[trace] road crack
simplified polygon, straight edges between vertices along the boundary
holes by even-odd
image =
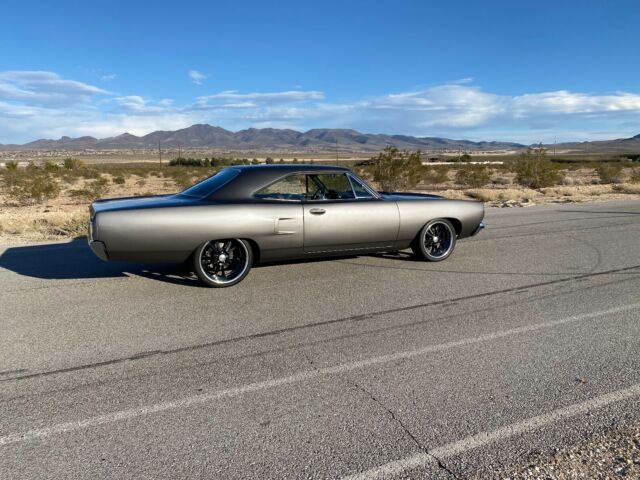
[[[458,475],[453,471],[439,458],[428,450],[428,448],[423,445],[395,413],[395,412],[385,405],[368,390],[359,384],[348,378],[344,378],[348,383],[366,395],[383,410],[385,411],[392,420],[395,423],[402,429],[405,434],[417,447],[420,450],[435,461],[439,468],[443,470],[455,479],[459,479]]]

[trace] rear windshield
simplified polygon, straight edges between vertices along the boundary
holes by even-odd
[[[200,198],[205,198],[207,197],[232,180],[240,174],[240,169],[226,168],[221,170],[215,174],[201,181],[181,192],[180,195],[185,195]]]

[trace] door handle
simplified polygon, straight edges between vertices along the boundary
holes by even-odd
[[[317,215],[321,215],[327,212],[326,211],[326,210],[322,208],[312,208],[308,211],[312,214]]]

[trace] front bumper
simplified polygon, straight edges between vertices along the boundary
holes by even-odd
[[[103,242],[99,241],[91,241],[90,240],[89,245],[94,254],[101,259],[105,261],[109,260],[108,259],[108,256],[106,250],[105,244]]]
[[[478,226],[471,234],[471,236],[475,236],[476,235],[486,227],[482,221]]]

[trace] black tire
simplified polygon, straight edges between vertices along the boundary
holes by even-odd
[[[207,242],[202,245],[194,252],[193,259],[194,270],[198,278],[207,286],[217,288],[223,288],[235,285],[244,279],[249,272],[253,263],[253,254],[251,246],[247,241],[240,239],[221,239]]]
[[[457,236],[456,231],[452,223],[445,219],[434,219],[427,223],[421,230],[411,247],[415,255],[425,260],[433,262],[437,262],[445,260],[451,255],[455,248]]]

